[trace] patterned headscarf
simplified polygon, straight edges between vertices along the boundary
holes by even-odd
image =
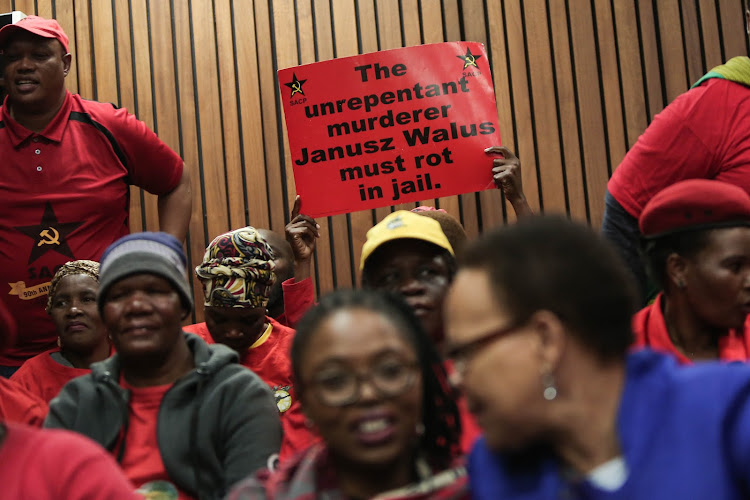
[[[271,288],[276,279],[274,271],[275,264],[271,248],[253,227],[248,226],[218,236],[207,247],[202,264],[196,267],[195,271],[203,286],[205,302],[205,306],[235,307],[244,308],[267,307]]]
[[[50,285],[46,309],[48,313],[51,308],[56,291],[61,280],[67,276],[80,274],[87,275],[99,283],[99,274],[100,266],[99,262],[88,260],[78,260],[64,263],[55,274]]]

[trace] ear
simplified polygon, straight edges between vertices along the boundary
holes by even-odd
[[[70,53],[66,53],[68,54],[63,55],[62,59],[63,61],[63,66],[64,74],[67,78],[68,73],[69,73],[72,61],[72,57]]]
[[[546,310],[540,310],[533,314],[529,322],[530,327],[532,327],[538,337],[538,352],[540,365],[544,371],[550,372],[554,372],[559,363],[564,351],[567,338],[565,326],[559,317],[553,312]]]
[[[666,273],[668,284],[671,284],[672,288],[677,289],[681,289],[685,287],[687,282],[687,270],[689,266],[688,260],[676,253],[671,253],[666,260]]]

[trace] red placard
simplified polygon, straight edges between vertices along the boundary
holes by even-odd
[[[301,198],[303,212],[314,217],[325,216],[483,190],[492,187],[491,162],[483,149],[500,143],[496,105],[488,60],[483,44],[472,42],[447,42],[385,51],[282,69],[278,73],[297,191]]]

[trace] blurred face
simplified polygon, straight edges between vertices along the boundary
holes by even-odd
[[[536,440],[542,427],[537,417],[544,402],[539,338],[528,324],[514,325],[511,317],[494,297],[495,293],[491,288],[488,275],[484,270],[467,269],[459,272],[446,298],[446,342],[449,352],[461,353],[455,360],[456,372],[454,380],[466,396],[468,405],[484,432],[488,445],[495,450],[518,450]]]
[[[179,342],[183,341],[181,322],[186,312],[183,308],[178,293],[166,279],[150,274],[137,274],[122,279],[110,287],[105,298],[102,314],[104,322],[111,336],[116,349],[123,357],[135,358],[142,357],[165,357],[173,352]]]
[[[12,37],[4,50],[5,67],[3,72],[5,86],[11,102],[29,112],[45,112],[60,106],[65,95],[64,80],[70,67],[71,56],[64,53],[63,47],[57,40],[42,37],[26,32],[20,32]]]
[[[690,304],[698,318],[713,327],[741,329],[750,310],[750,228],[743,227],[712,230],[709,234],[709,244],[692,258],[685,259],[684,278],[685,288]]]
[[[386,244],[376,250],[367,260],[368,286],[373,289],[389,291],[401,294],[414,311],[427,332],[437,345],[443,342],[443,319],[442,310],[444,297],[452,278],[451,266],[443,249],[432,244],[420,240],[400,239]]]
[[[314,423],[333,454],[340,459],[357,466],[384,467],[410,457],[417,444],[416,427],[421,420],[422,382],[416,353],[394,324],[380,313],[360,308],[340,310],[327,317],[313,333],[300,367],[301,376],[300,397],[305,413]]]
[[[96,300],[99,284],[90,276],[83,274],[72,274],[64,277],[60,280],[56,288],[49,312],[59,334],[63,351],[85,354],[90,352],[99,345],[108,342],[105,328],[97,310]]]
[[[227,307],[205,306],[205,314],[206,324],[214,341],[228,346],[242,355],[262,334],[266,323],[265,308],[239,308]]]

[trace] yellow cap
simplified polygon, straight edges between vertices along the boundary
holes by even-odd
[[[366,240],[362,248],[360,271],[364,269],[365,263],[371,254],[383,244],[396,239],[415,239],[428,242],[448,250],[453,256],[454,252],[449,241],[443,232],[439,222],[431,218],[422,216],[412,212],[402,210],[390,214],[368,231],[366,236]]]

